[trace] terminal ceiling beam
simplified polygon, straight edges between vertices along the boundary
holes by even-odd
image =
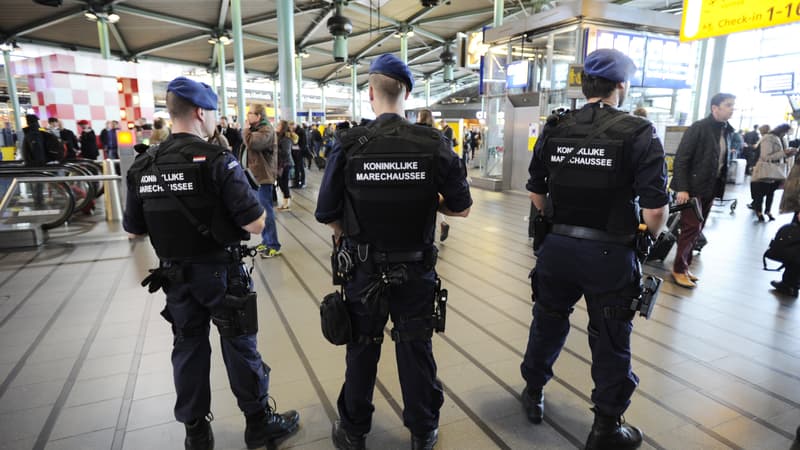
[[[440,16],[420,20],[415,23],[421,25],[434,22],[447,21],[455,19],[460,19],[492,13],[495,10],[492,8],[481,8],[467,11]]]
[[[121,12],[134,15],[145,18],[193,29],[200,30],[210,33],[214,31],[213,27],[202,23],[174,16],[166,15],[160,12],[155,12],[133,7],[122,4],[118,4],[113,7],[115,12]]]
[[[377,13],[370,8],[357,3],[349,3],[346,8],[362,14],[367,15],[377,14]],[[414,29],[415,33],[428,38],[440,42],[444,42],[447,40],[442,37],[422,29]],[[384,21],[398,27],[402,26],[403,23],[395,19],[382,15],[378,15],[380,21]]]
[[[111,33],[114,37],[120,49],[126,58],[130,53],[124,40],[119,30],[115,24],[109,23],[108,26]]]
[[[321,12],[314,20],[312,24],[305,31],[301,40],[298,42],[297,47],[303,49],[305,45],[308,41],[310,37],[316,33],[321,27],[325,25],[329,17],[331,16],[335,9],[330,7]]]
[[[139,56],[169,48],[186,43],[194,41],[201,38],[209,38],[207,33],[192,34],[177,38],[173,38],[157,43],[150,47],[148,47],[138,50],[134,54],[134,56]]]
[[[42,19],[22,26],[8,32],[0,32],[0,36],[2,36],[4,41],[13,39],[39,30],[66,21],[76,16],[83,15],[83,9],[80,7],[63,11],[59,14],[54,14]]]
[[[257,35],[250,33],[242,33],[242,37],[245,39],[251,40],[268,44],[273,45],[278,45],[278,39],[273,38],[264,36]]]
[[[110,59],[111,54],[110,51],[110,45],[108,33],[108,27],[109,23],[104,19],[98,18],[96,22],[98,31],[98,35],[100,50],[101,55],[103,59]]]
[[[351,61],[359,61],[363,57],[370,51],[387,40],[393,36],[393,31],[389,30],[391,31],[384,32],[384,34],[375,39],[371,42],[365,47],[356,55],[351,58]],[[332,78],[331,77],[348,64],[349,63],[340,63],[336,68],[321,78],[324,83]]]
[[[220,0],[220,6],[218,19],[217,28],[221,30],[224,29],[226,20],[228,14],[229,0]]]

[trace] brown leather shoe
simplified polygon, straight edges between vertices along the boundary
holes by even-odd
[[[689,278],[687,274],[683,273],[672,272],[672,276],[675,282],[680,286],[687,288],[695,288],[696,284]]]
[[[693,282],[695,282],[699,280],[700,279],[691,272],[692,271],[687,270],[686,273],[687,277]]]

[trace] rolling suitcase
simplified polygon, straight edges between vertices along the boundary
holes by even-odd
[[[656,260],[663,261],[667,256],[677,241],[678,226],[680,221],[679,219],[681,212],[672,212],[667,219],[667,230],[661,232],[652,247],[645,261],[652,261]]]
[[[317,166],[319,170],[324,170],[326,166],[326,159],[320,156],[315,156],[314,158],[314,162],[316,166]]]

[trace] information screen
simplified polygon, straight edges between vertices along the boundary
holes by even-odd
[[[529,73],[529,68],[528,59],[509,63],[506,69],[507,88],[524,88],[528,87]]]
[[[790,73],[786,73],[765,75],[760,75],[759,89],[761,93],[774,93],[790,91],[794,91],[794,72]]]

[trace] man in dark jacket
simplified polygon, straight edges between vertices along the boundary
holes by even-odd
[[[224,116],[220,118],[220,124],[218,127],[219,132],[227,139],[231,147],[233,155],[238,159],[241,159],[241,147],[243,142],[242,133],[230,123],[228,121],[227,117]]]
[[[81,131],[80,138],[81,158],[92,160],[96,160],[99,155],[96,136],[89,121],[84,119],[78,122]]]
[[[733,127],[727,122],[734,112],[735,96],[731,94],[719,93],[711,98],[711,115],[692,124],[681,139],[673,164],[673,176],[670,187],[676,194],[675,203],[680,204],[686,203],[690,197],[697,197],[701,204],[704,218],[708,216],[714,198],[723,196],[727,172],[727,164]],[[694,214],[682,214],[676,254],[674,262],[672,275],[678,285],[689,288],[696,287],[697,277],[688,270],[692,260],[692,251],[703,227],[704,223],[697,220]]]

